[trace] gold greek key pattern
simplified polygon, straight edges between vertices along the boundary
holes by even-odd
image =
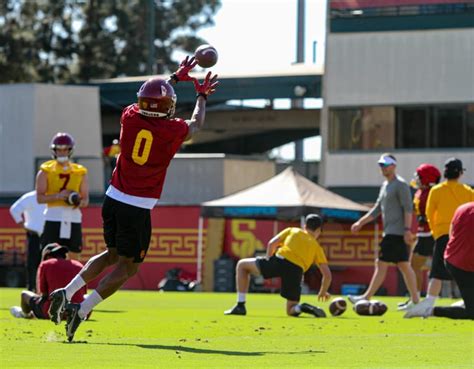
[[[198,229],[180,228],[153,228],[150,245],[145,262],[156,263],[196,263],[198,243]],[[85,262],[91,257],[99,253],[103,252],[106,248],[103,236],[103,230],[100,228],[83,228],[83,246],[80,258],[81,262]],[[13,228],[0,228],[0,250],[5,251],[15,250],[20,252],[24,252],[26,248],[26,235],[24,230]],[[204,228],[203,233],[203,244],[206,245],[206,231]]]
[[[339,266],[369,266],[373,265],[375,256],[375,247],[377,247],[377,241],[374,237],[375,235],[373,231],[364,231],[355,235],[348,231],[324,231],[324,232],[320,240],[321,245],[324,249],[330,265]]]
[[[26,252],[26,231],[22,229],[6,228],[0,228],[0,251],[16,251],[20,253]]]

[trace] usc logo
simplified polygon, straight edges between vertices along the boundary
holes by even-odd
[[[256,229],[256,220],[231,220],[231,232],[232,236],[235,240],[231,244],[231,250],[234,255],[240,258],[244,258],[254,256],[255,251],[264,249],[263,243],[258,239],[257,239],[252,231]]]

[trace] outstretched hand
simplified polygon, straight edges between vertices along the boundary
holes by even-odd
[[[330,299],[331,295],[327,292],[319,292],[318,295],[318,301],[328,301]]]
[[[212,72],[208,72],[203,82],[200,84],[198,80],[196,79],[193,80],[194,86],[197,94],[202,96],[206,98],[213,93],[214,93],[219,82],[217,79],[218,75],[216,74],[212,77]]]
[[[190,57],[190,59],[188,55],[182,62],[181,62],[179,67],[175,73],[173,75],[176,80],[176,82],[181,81],[193,81],[196,79],[190,76],[189,77],[189,72],[197,65],[197,61],[196,61],[194,56]]]

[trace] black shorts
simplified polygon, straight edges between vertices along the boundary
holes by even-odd
[[[429,236],[424,236],[422,237],[418,237],[418,239],[415,247],[413,251],[413,253],[415,253],[419,255],[427,257],[431,257],[433,254],[434,245],[434,241],[433,237]]]
[[[115,200],[105,195],[102,211],[104,238],[107,248],[116,248],[118,255],[129,258],[133,258],[135,263],[141,263],[144,259],[149,247],[151,236],[151,223],[150,210],[126,204]]]
[[[452,280],[452,277],[448,270],[446,269],[444,261],[444,252],[446,248],[447,244],[449,240],[449,235],[444,235],[435,240],[431,269],[429,276],[430,280],[432,278],[442,280]]]
[[[262,275],[265,279],[277,277],[281,277],[281,290],[280,295],[287,300],[296,301],[300,301],[301,291],[301,284],[303,273],[302,268],[284,259],[282,259],[276,256],[273,256],[268,259],[263,257],[256,257],[256,263]]]
[[[49,319],[49,316],[45,316],[44,312],[43,311],[43,306],[45,302],[46,302],[48,297],[38,296],[34,297],[30,299],[28,304],[35,317],[38,319]]]
[[[71,235],[69,239],[60,238],[60,230],[61,222],[50,221],[46,221],[45,223],[43,232],[41,236],[41,248],[43,249],[47,244],[56,242],[63,246],[67,247],[70,252],[80,253],[82,250],[82,228],[81,223],[71,223]]]
[[[382,240],[379,246],[379,252],[378,259],[385,262],[396,263],[402,262],[406,262],[409,260],[409,256],[408,247],[405,242],[403,236],[397,235],[385,235]]]

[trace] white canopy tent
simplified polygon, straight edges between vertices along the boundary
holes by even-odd
[[[201,215],[199,219],[198,251],[197,260],[197,278],[200,283],[202,275],[203,234],[204,217],[231,218],[270,219],[275,221],[274,229],[277,229],[277,220],[293,220],[302,222],[308,213],[317,213],[326,218],[337,219],[343,221],[353,221],[358,219],[363,213],[368,212],[369,208],[332,192],[312,182],[290,167],[279,174],[268,180],[249,188],[216,200],[208,201],[201,204]]]

